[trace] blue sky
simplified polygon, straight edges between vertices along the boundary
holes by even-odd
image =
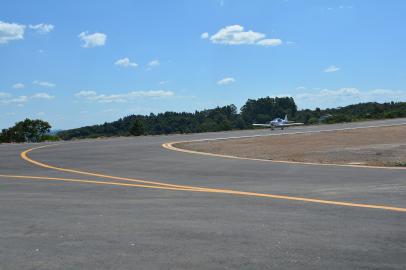
[[[167,111],[192,111],[234,103],[239,108],[247,99],[269,96],[294,96],[299,108],[332,107],[367,101],[406,101],[406,1],[366,1],[311,1],[278,0],[250,1],[241,0],[161,1],[30,1],[6,0],[0,4],[0,128],[5,128],[24,118],[39,118],[49,121],[55,129],[64,129],[111,121],[130,114],[145,114]]]

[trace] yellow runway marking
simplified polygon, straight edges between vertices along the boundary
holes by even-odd
[[[278,195],[249,192],[238,191],[217,189],[198,189],[188,188],[190,189],[168,187],[160,186],[148,185],[125,183],[104,181],[100,181],[85,179],[60,178],[58,177],[34,176],[11,175],[0,175],[1,178],[44,180],[60,181],[81,183],[103,185],[111,185],[118,186],[135,187],[155,189],[169,190],[176,191],[184,191],[206,193],[218,193],[232,195],[248,196],[269,198],[305,202],[315,203],[322,204],[327,204],[339,206],[365,208],[386,210],[400,212],[406,212],[406,208],[393,207],[380,205],[360,204],[345,202],[341,202],[325,200],[297,197]]]
[[[154,185],[171,187],[176,188],[191,189],[189,188],[198,189],[205,189],[205,188],[185,186],[183,185],[178,185],[159,182],[153,181],[142,180],[130,178],[120,177],[102,174],[82,171],[72,169],[62,168],[36,161],[30,158],[27,154],[31,151],[48,147],[59,145],[60,144],[50,144],[52,145],[47,145],[29,149],[21,153],[21,158],[31,163],[41,167],[60,171],[79,174],[97,177],[113,179],[140,183]]]
[[[27,179],[40,180],[46,180],[61,181],[70,182],[87,183],[92,184],[107,185],[128,186],[133,187],[148,188],[155,189],[174,190],[189,191],[193,191],[192,189],[188,189],[176,188],[160,186],[148,185],[137,184],[123,183],[118,182],[100,181],[85,179],[63,178],[56,177],[36,176],[11,175],[0,175],[1,178]]]
[[[251,192],[238,191],[225,189],[204,188],[191,186],[179,185],[150,181],[114,176],[69,169],[57,167],[36,161],[28,157],[27,153],[28,153],[34,150],[57,145],[60,144],[51,144],[53,145],[48,145],[29,149],[21,153],[21,157],[25,160],[41,167],[67,172],[104,178],[143,183],[141,184],[135,184],[115,182],[106,182],[91,180],[85,180],[65,178],[40,177],[32,176],[14,176],[0,175],[0,177],[28,178],[31,179],[43,179],[64,181],[88,183],[108,185],[128,186],[159,189],[189,191],[196,192],[217,193],[224,194],[245,196],[260,197],[286,200],[322,204],[340,206],[364,208],[386,210],[400,212],[406,212],[406,208],[381,205],[362,204],[356,203],[327,200],[299,197],[280,195]]]

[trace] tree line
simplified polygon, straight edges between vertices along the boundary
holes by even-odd
[[[9,129],[3,129],[0,135],[0,142],[38,142],[46,140],[64,140],[116,136],[124,136],[155,135],[179,133],[188,133],[211,132],[254,128],[252,123],[266,123],[277,117],[283,118],[286,114],[292,120],[307,124],[351,122],[366,120],[406,117],[406,102],[374,103],[376,102],[354,104],[348,106],[329,109],[323,109],[317,108],[313,110],[308,109],[298,110],[293,97],[266,97],[257,99],[250,99],[238,110],[235,105],[231,105],[193,112],[169,112],[146,115],[130,115],[113,122],[62,131],[55,136],[49,134],[51,127],[46,121],[25,119]]]
[[[374,103],[363,103],[330,109],[323,109],[317,108],[313,110],[308,109],[298,110],[295,102],[292,97],[267,97],[256,99],[250,99],[241,107],[239,113],[236,106],[232,104],[226,106],[189,113],[190,112],[168,112],[156,114],[144,115],[130,115],[113,122],[89,126],[63,131],[57,134],[63,139],[68,140],[75,138],[89,138],[115,136],[146,135],[155,135],[179,133],[188,133],[211,132],[244,129],[251,129],[253,123],[266,123],[277,117],[283,118],[287,114],[289,119],[307,124],[350,122],[372,119],[380,119],[400,117],[406,117],[406,102]]]

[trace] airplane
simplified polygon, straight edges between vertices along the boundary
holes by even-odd
[[[293,121],[288,121],[288,118],[286,114],[284,119],[278,118],[273,119],[273,120],[266,124],[252,124],[255,126],[270,127],[272,131],[275,128],[281,128],[282,131],[285,128],[293,126],[297,126],[304,125],[304,123],[297,123]]]

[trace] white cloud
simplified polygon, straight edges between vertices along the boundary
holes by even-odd
[[[10,93],[0,92],[0,100],[6,98],[10,97],[12,95],[8,94]]]
[[[239,25],[231,25],[225,27],[221,29],[215,34],[210,37],[211,42],[215,44],[236,45],[243,45],[241,44],[268,46],[277,46],[282,44],[282,41],[279,39],[267,39],[265,34],[259,32],[255,32],[251,30],[247,31],[244,31],[244,27]],[[209,37],[208,33],[204,33],[200,36],[203,38],[207,38]]]
[[[19,96],[19,97],[8,100],[8,103],[23,103],[28,102],[29,98],[26,96]]]
[[[13,96],[12,95],[8,93],[0,92],[0,103],[6,104],[19,103],[19,104],[23,103],[28,102],[29,98],[26,96],[11,97]]]
[[[397,95],[402,94],[402,91],[398,90],[386,89],[374,89],[376,90],[372,90],[370,93],[374,95],[389,95],[387,96],[393,95]],[[402,96],[405,98],[406,98],[406,96]]]
[[[220,85],[225,85],[230,84],[235,82],[235,79],[232,77],[228,77],[224,78],[218,81],[217,84]]]
[[[336,90],[322,89],[320,92],[320,96],[358,96],[360,95],[360,91],[356,88],[343,88]]]
[[[22,83],[17,83],[12,86],[14,89],[22,89],[26,86]]]
[[[37,33],[42,34],[46,34],[50,32],[54,29],[54,25],[50,24],[49,24],[39,23],[41,24],[31,25],[30,23],[29,28],[35,30]]]
[[[160,66],[160,64],[159,60],[156,59],[151,61],[147,64],[147,66],[146,70],[149,71],[153,68]]]
[[[43,92],[40,93],[37,93],[30,97],[33,99],[52,99],[55,97],[47,93]]]
[[[37,111],[36,116],[42,117],[40,116],[45,116],[45,113],[43,112],[38,112]]]
[[[170,91],[158,90],[151,90],[149,91],[136,91],[130,92],[130,94],[128,95],[135,97],[169,97],[174,96],[174,92]]]
[[[0,103],[7,104],[12,104],[14,103],[19,104],[26,103],[31,100],[36,99],[45,99],[49,100],[54,98],[55,97],[43,92],[39,93],[37,93],[29,97],[30,96],[23,95],[15,97],[8,93],[0,92]]]
[[[257,44],[263,46],[278,46],[282,44],[282,41],[279,39],[265,39],[258,41]]]
[[[56,86],[54,83],[45,81],[40,81],[34,80],[36,81],[31,82],[35,85],[43,87],[47,87],[52,88]]]
[[[27,26],[14,23],[8,23],[0,21],[0,44],[6,44],[10,41],[16,40],[20,40],[24,39],[24,35],[25,27]]]
[[[379,102],[402,101],[406,101],[406,91],[387,89],[360,90],[356,88],[340,88],[335,90],[327,89],[322,89],[318,91],[314,91],[303,93],[298,94],[294,96],[300,107],[305,108],[310,108],[319,107],[323,108],[330,107],[330,108],[335,107],[364,102]]]
[[[170,91],[158,90],[152,90],[150,91],[133,91],[128,93],[116,94],[99,94],[95,91],[81,91],[75,94],[76,97],[84,99],[88,101],[102,103],[122,103],[130,101],[137,98],[161,98],[170,97],[174,96],[174,92]]]
[[[125,67],[134,67],[134,68],[138,66],[138,64],[134,62],[131,62],[129,58],[125,57],[127,58],[124,58],[117,60],[114,64],[118,66]]]
[[[87,30],[86,32],[81,32],[78,36],[83,42],[83,43],[82,47],[87,48],[91,48],[99,46],[104,46],[107,38],[107,35],[103,33],[99,33],[97,32],[92,34],[88,34]]]
[[[200,37],[203,39],[205,39],[209,38],[209,33],[207,32],[203,32],[205,33],[202,33]]]
[[[239,25],[231,25],[221,29],[215,34],[210,37],[210,40],[214,43],[231,45],[250,44],[254,44],[265,37],[265,34],[257,32],[250,31],[244,31],[244,27]]]
[[[165,81],[160,81],[159,84],[162,85],[168,84],[170,82],[167,80]]]
[[[151,61],[148,63],[149,68],[150,67],[155,67],[160,65],[160,64],[159,60],[156,59]]]
[[[97,92],[93,91],[92,91],[83,90],[75,94],[76,97],[83,97],[88,98],[86,97],[96,96],[97,94]]]
[[[340,70],[340,68],[333,65],[330,66],[324,69],[324,72],[330,73],[331,72],[335,72]]]

